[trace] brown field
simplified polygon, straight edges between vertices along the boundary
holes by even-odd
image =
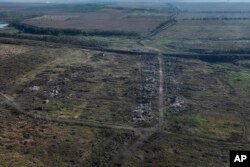
[[[12,56],[24,53],[28,51],[29,49],[28,47],[20,46],[16,46],[4,44],[0,44],[0,51],[1,49],[0,55],[0,59],[2,59]]]
[[[45,15],[41,17],[39,17],[24,21],[25,23],[40,27],[66,28],[79,29],[87,31],[99,30],[100,31],[118,31],[137,32],[141,32],[143,33],[151,30],[157,26],[161,21],[160,19],[144,18],[132,18],[126,17],[130,14],[120,11],[116,10],[108,10],[104,11],[95,12],[79,13],[58,13],[49,15]]]
[[[153,2],[142,2],[144,3],[138,2],[131,3],[129,2],[116,2],[118,3],[114,3],[107,6],[112,7],[117,7],[130,8],[134,9],[135,8],[150,9],[157,9],[165,7],[169,7],[170,5],[166,3],[155,2],[151,3]]]

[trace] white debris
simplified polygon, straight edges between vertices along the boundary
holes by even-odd
[[[53,98],[54,97],[58,96],[59,92],[59,90],[58,89],[54,89],[50,91],[49,92],[49,97]]]
[[[183,98],[179,97],[175,97],[175,98],[172,104],[170,105],[173,107],[177,108],[181,108],[182,106],[185,102]]]
[[[47,99],[43,102],[46,104],[50,103],[49,102],[49,100]]]
[[[33,86],[28,88],[30,89],[28,90],[33,91],[39,91],[40,89],[40,87],[38,86]]]
[[[149,121],[151,118],[151,114],[152,110],[150,104],[148,103],[144,104],[139,104],[135,110],[133,112],[134,114],[133,121],[137,123],[140,123]]]

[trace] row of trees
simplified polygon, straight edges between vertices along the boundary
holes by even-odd
[[[109,44],[107,42],[93,39],[87,38],[82,38],[80,39],[76,37],[72,36],[58,35],[59,36],[45,35],[30,35],[18,34],[4,33],[0,33],[0,37],[14,38],[23,39],[34,40],[48,42],[52,42],[68,44],[81,45],[81,46],[96,47],[100,48],[107,47]]]
[[[233,12],[233,14],[242,13],[250,13],[250,11],[229,11],[231,10],[227,11],[195,11],[185,10],[181,10],[182,13],[221,13],[219,14],[224,13],[228,13],[232,14]]]
[[[238,17],[234,18],[225,18],[227,17],[221,18],[216,18],[218,17],[214,18],[198,18],[184,19],[182,20],[206,20],[204,21],[211,20],[250,20],[250,18],[242,18]]]
[[[25,33],[35,34],[50,35],[56,36],[63,35],[75,35],[94,36],[139,36],[139,34],[134,32],[115,31],[93,31],[87,32],[82,30],[74,29],[65,29],[49,28],[38,27],[27,24],[22,23],[18,22],[14,22],[9,25],[19,30]]]

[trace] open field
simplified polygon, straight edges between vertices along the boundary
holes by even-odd
[[[131,125],[139,123],[146,124],[155,122],[157,110],[154,106],[157,104],[157,90],[158,66],[157,61],[154,57],[126,56],[116,55],[104,53],[81,51],[74,51],[67,49],[52,49],[34,48],[40,59],[36,58],[37,62],[34,62],[35,56],[32,50],[24,56],[23,53],[14,57],[3,59],[1,63],[2,72],[1,80],[3,89],[16,98],[16,101],[26,110],[30,112],[35,112],[40,115],[72,119],[83,119],[120,124],[127,124]],[[145,116],[145,120],[137,120],[141,117],[134,112],[141,105],[146,105],[144,111],[149,112]],[[22,66],[23,63],[30,64],[22,71],[15,71],[15,67]],[[7,72],[3,73],[5,68],[10,65],[14,67]],[[10,85],[10,79],[14,80],[12,88]],[[4,85],[8,83],[8,87]],[[8,51],[10,48],[6,48]]]
[[[55,28],[75,28],[87,31],[91,31],[95,30],[102,31],[122,31],[135,32],[144,33],[149,31],[156,27],[161,22],[161,18],[157,19],[158,15],[152,15],[153,18],[148,17],[143,14],[128,14],[127,12],[123,12],[118,10],[105,10],[107,11],[94,12],[90,12],[82,14],[80,13],[71,13],[69,14],[65,13],[61,13],[50,15],[45,15],[41,17],[38,17],[24,21],[24,23],[40,27],[49,27],[53,26]],[[169,16],[159,15],[159,17],[163,16],[163,18]]]
[[[231,12],[248,12],[250,11],[250,7],[249,7],[248,3],[175,3],[174,5],[180,10],[183,12],[203,12],[210,13],[215,12],[220,13]]]
[[[248,27],[250,23],[250,19],[249,21],[212,21],[201,21],[197,20],[192,21],[188,20],[184,20],[182,21],[178,21],[177,25],[169,29],[164,34],[164,32],[160,34],[169,39],[193,39],[191,40],[200,39],[200,40],[205,39],[224,40],[229,39],[233,40],[234,39],[247,39],[250,35],[250,33]]]
[[[199,11],[189,9],[189,12],[185,11],[185,8],[179,8],[180,12],[179,11],[178,19],[177,23],[173,26],[162,32],[158,34],[154,38],[146,40],[142,43],[145,45],[149,45],[163,50],[166,52],[207,52],[225,52],[223,53],[245,50],[249,50],[249,44],[250,32],[248,28],[250,23],[249,13],[243,10],[243,12],[237,11],[235,12],[230,10],[234,7],[231,6],[222,10],[215,11],[211,10],[211,11],[204,12],[202,8],[199,8]]]
[[[6,3],[0,7],[1,22],[11,24],[0,32],[0,167],[15,166],[63,167],[106,166],[117,167],[162,166],[191,167],[195,166],[210,167],[226,167],[229,163],[229,150],[250,150],[250,83],[250,49],[249,45],[250,5],[240,4],[231,5],[222,3],[214,4],[202,4],[122,3],[79,4],[28,4],[18,5]]]
[[[134,7],[128,6],[125,4],[119,5],[119,2],[118,5],[102,4],[73,5],[56,5],[44,4],[40,6],[38,5],[34,5],[20,6],[11,5],[9,6],[5,4],[0,11],[0,15],[2,15],[2,21],[8,21],[17,20],[21,22],[26,24],[44,28],[76,29],[83,30],[87,32],[98,31],[117,31],[134,32],[142,34],[147,33],[151,31],[164,21],[169,18],[173,9],[169,4],[149,5],[144,5],[140,7],[132,6]]]

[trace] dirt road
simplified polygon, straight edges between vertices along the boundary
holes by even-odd
[[[100,128],[116,129],[121,130],[137,131],[137,129],[135,128],[123,125],[119,125],[102,123],[93,121],[85,120],[77,120],[69,119],[55,118],[47,116],[42,116],[33,112],[28,112],[23,110],[20,105],[15,102],[10,98],[6,95],[2,93],[0,93],[0,98],[2,102],[3,102],[13,109],[12,111],[15,113],[24,115],[33,119],[39,120],[40,121],[44,121],[58,123],[73,125],[77,125],[93,127]]]
[[[163,65],[162,65],[163,63],[162,56],[161,54],[158,58],[159,62],[159,105],[158,103],[159,109],[159,130],[161,130],[163,125],[164,119],[164,90],[163,86],[164,82],[164,78],[162,77],[164,77],[163,72]]]
[[[164,82],[163,67],[162,63],[163,65],[162,55],[160,55],[158,56],[159,66],[159,83],[158,100],[159,122],[153,127],[152,128],[138,129],[136,131],[140,137],[139,138],[133,145],[128,148],[124,148],[122,152],[116,157],[114,158],[112,166],[118,167],[116,166],[122,166],[124,162],[125,161],[130,158],[133,154],[138,148],[143,146],[148,139],[154,134],[156,133],[160,133],[162,131],[162,127],[164,120],[164,90],[163,86]]]

